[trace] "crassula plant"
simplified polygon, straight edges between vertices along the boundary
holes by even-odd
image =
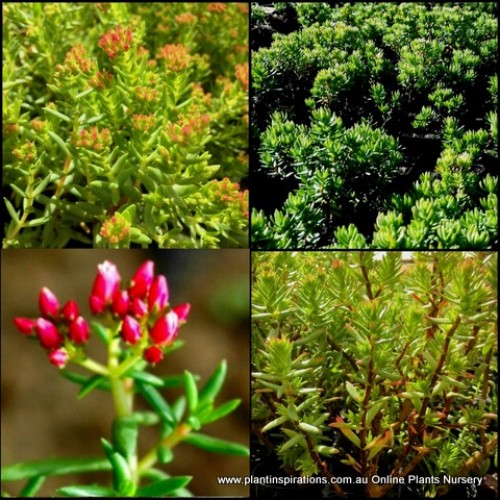
[[[253,260],[254,271],[252,329],[252,418],[254,435],[276,455],[284,474],[324,477],[340,497],[358,490],[366,497],[375,498],[409,488],[423,496],[440,496],[458,484],[467,483],[484,486],[497,464],[497,255],[493,253],[412,253],[409,262],[404,262],[400,252],[388,252],[384,257],[372,252],[272,253],[254,253]],[[346,486],[345,476],[352,477],[352,486]]]
[[[247,176],[248,122],[248,46],[247,5],[235,3],[94,4],[76,3],[7,3],[3,8],[3,124],[4,247],[43,247],[88,246],[108,248],[148,247],[207,248],[247,246],[248,193],[240,184]]]
[[[137,270],[129,282],[124,283],[115,264],[105,260],[99,267],[89,297],[89,305],[93,319],[85,318],[77,301],[69,300],[63,304],[49,288],[43,287],[39,293],[39,318],[17,317],[12,320],[17,330],[28,338],[39,342],[49,361],[66,379],[80,387],[78,394],[79,400],[96,390],[109,392],[115,412],[110,434],[101,438],[104,456],[100,458],[54,458],[5,466],[1,471],[2,482],[28,480],[20,496],[35,496],[47,477],[74,473],[111,472],[109,484],[68,485],[58,489],[59,495],[78,497],[126,497],[185,496],[190,494],[186,488],[195,470],[186,471],[186,475],[172,477],[157,465],[172,462],[175,447],[183,442],[210,452],[223,453],[245,457],[249,450],[240,444],[209,436],[201,432],[203,426],[223,418],[238,407],[240,399],[233,399],[219,405],[215,400],[224,382],[228,365],[222,360],[203,385],[198,383],[199,377],[188,371],[161,377],[151,374],[149,370],[184,344],[177,337],[182,326],[188,319],[191,307],[188,302],[171,307],[166,276],[155,274],[153,261],[146,261]],[[159,426],[159,435],[156,444],[140,457],[138,451],[141,426]],[[89,356],[87,346],[93,339],[101,341],[107,353],[104,362]],[[162,393],[164,388],[179,387],[185,392],[173,401],[167,401]],[[138,396],[150,407],[144,411],[135,409]]]

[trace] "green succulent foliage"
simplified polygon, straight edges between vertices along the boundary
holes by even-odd
[[[269,171],[271,175],[281,178],[292,177],[298,181],[299,187],[288,195],[282,210],[278,210],[268,219],[261,213],[252,218],[252,240],[255,245],[266,245],[266,240],[272,240],[276,248],[314,247],[341,221],[353,214],[360,214],[369,207],[382,207],[383,195],[390,187],[397,175],[402,156],[396,139],[379,129],[373,128],[367,123],[358,124],[350,128],[345,128],[341,119],[324,108],[312,111],[312,119],[310,127],[295,124],[280,113],[274,114],[272,123],[262,136],[261,155],[262,169]]]
[[[210,11],[206,4],[173,3],[159,7],[152,4],[12,4],[4,8],[3,53],[3,123],[4,247],[38,248],[42,247],[89,246],[105,248],[145,247],[152,245],[162,248],[238,247],[247,245],[248,193],[238,185],[247,176],[248,153],[248,35],[247,16],[243,4],[228,3],[223,12]],[[104,34],[120,29],[131,38],[118,49],[107,48]],[[223,17],[230,16],[230,27]]]
[[[300,29],[289,34],[275,34],[271,46],[254,51],[252,58],[252,132],[262,171],[273,177],[297,179],[300,184],[273,213],[256,209],[252,230],[252,245],[264,249],[343,247],[350,245],[383,248],[493,248],[497,242],[495,199],[482,186],[488,174],[493,177],[492,158],[498,158],[497,91],[498,41],[497,8],[483,3],[391,3],[387,2],[313,3],[293,2]],[[466,153],[471,155],[471,165],[463,156],[449,174],[441,171],[440,165],[426,164],[413,149],[414,139],[428,141],[441,147],[441,156]],[[425,182],[423,175],[407,193],[398,192],[397,183],[391,184],[392,178],[407,174],[408,168],[431,173],[433,183],[442,183],[438,194],[422,197],[417,183]],[[375,227],[349,227],[362,221],[364,208],[369,206],[370,222],[380,212]],[[347,135],[359,133],[363,144],[352,145]],[[451,188],[448,177],[458,170],[464,170]],[[328,185],[316,178],[328,171]],[[387,136],[396,141],[391,156]],[[356,178],[363,179],[365,194],[357,184]],[[401,198],[405,200],[406,211],[400,213]],[[379,162],[379,153],[388,161]]]
[[[394,484],[381,487],[368,481],[372,475],[387,475],[405,469],[405,474],[447,474],[467,476],[486,466],[495,452],[497,435],[495,428],[497,343],[496,326],[497,255],[493,253],[412,252],[412,262],[405,262],[400,251],[382,255],[372,252],[295,252],[254,252],[253,257],[252,318],[252,426],[257,437],[277,454],[284,468],[305,475],[335,475],[341,463],[352,468],[354,473],[368,478],[364,491],[366,497],[378,497],[389,492]],[[434,496],[446,493],[445,489],[429,486],[425,495]],[[322,461],[330,462],[330,467],[323,467]]]

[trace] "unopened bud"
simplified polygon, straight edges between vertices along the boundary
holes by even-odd
[[[62,310],[62,314],[65,320],[69,322],[74,321],[79,315],[79,309],[77,304],[74,300],[70,300],[63,306]]]
[[[130,288],[129,289],[129,294],[131,298],[137,297],[142,299],[145,297],[151,286],[154,278],[154,265],[153,261],[146,261],[138,268],[132,279]]]
[[[138,322],[134,318],[130,316],[126,316],[123,321],[122,325],[121,330],[122,337],[124,341],[130,344],[136,344],[140,340],[141,336],[141,328]]]
[[[69,336],[72,341],[76,344],[82,344],[88,341],[89,337],[89,327],[87,322],[81,315],[79,317],[69,324]]]
[[[57,298],[53,292],[46,287],[44,287],[40,290],[39,297],[39,308],[42,315],[47,318],[57,318],[59,313],[59,303]]]
[[[36,321],[32,319],[28,318],[21,317],[17,317],[13,319],[13,321],[16,327],[22,334],[27,335],[34,334],[35,332]]]
[[[174,340],[178,332],[179,325],[178,318],[175,312],[170,311],[167,315],[163,316],[157,320],[150,332],[150,336],[152,340],[155,344],[164,344],[169,343]]]
[[[62,346],[64,340],[62,336],[59,332],[56,326],[50,321],[44,318],[40,318],[36,320],[36,327],[35,325],[36,332],[41,343],[45,348],[50,349],[56,349]]]
[[[69,356],[66,350],[64,349],[56,349],[51,351],[50,350],[49,357],[50,363],[57,367],[61,369],[65,367],[67,363]]]
[[[152,364],[156,364],[162,360],[163,358],[163,353],[161,349],[159,347],[155,346],[151,346],[144,351],[144,358],[148,363]]]

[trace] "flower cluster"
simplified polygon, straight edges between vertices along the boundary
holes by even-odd
[[[244,63],[242,64],[237,64],[235,70],[236,78],[239,80],[243,87],[245,91],[248,90],[249,80],[249,67],[248,63]]]
[[[227,8],[227,7],[224,3],[220,2],[212,2],[214,3],[209,3],[207,7],[208,10],[213,13],[220,13],[224,12]]]
[[[210,122],[210,116],[206,114],[203,114],[191,108],[190,113],[185,115],[180,115],[177,123],[170,124],[169,133],[174,142],[183,143],[187,141],[193,134],[197,134],[204,130],[204,129]]]
[[[178,334],[180,328],[186,321],[190,311],[190,303],[185,303],[172,308],[169,307],[169,290],[165,275],[154,275],[154,262],[145,261],[137,270],[127,288],[120,289],[121,277],[115,265],[107,260],[98,265],[98,270],[89,299],[89,307],[95,316],[105,316],[116,324],[113,329],[127,345],[135,347],[148,363],[157,364],[163,357],[163,349],[174,341]],[[62,369],[77,353],[77,349],[89,340],[89,326],[87,320],[81,316],[79,306],[74,300],[70,300],[61,308],[57,296],[44,286],[39,293],[39,306],[41,317],[34,319],[23,317],[14,317],[14,324],[23,335],[37,336],[41,344],[48,352],[50,362]]]
[[[116,319],[121,321],[120,332],[122,338],[127,344],[136,345],[143,351],[144,359],[150,363],[158,363],[163,357],[163,348],[173,342],[177,336],[180,327],[187,319],[190,309],[190,304],[186,303],[175,307],[166,312],[169,307],[169,291],[165,275],[154,276],[154,264],[151,260],[144,262],[135,273],[128,287],[122,291],[120,287],[121,278],[115,265],[107,260],[98,266],[98,271],[89,300],[89,304],[93,314],[98,315],[109,313]]]
[[[158,94],[157,90],[146,86],[138,86],[136,89],[136,96],[139,100],[144,101],[151,102],[156,100]]]
[[[154,113],[148,115],[140,114],[134,114],[132,117],[132,127],[137,130],[142,131],[146,131],[150,129],[154,126],[155,121],[155,117]]]
[[[99,71],[90,78],[89,83],[91,87],[101,90],[110,85],[113,75],[105,70]]]
[[[70,353],[76,352],[74,347],[87,343],[89,336],[89,327],[87,321],[80,314],[78,304],[71,299],[61,308],[56,295],[45,286],[39,292],[39,309],[42,316],[36,319],[22,317],[14,317],[14,324],[21,333],[27,335],[36,335],[43,347],[47,350],[50,362],[59,368],[63,368],[70,358]]]
[[[186,12],[175,16],[175,21],[180,24],[190,24],[196,22],[197,18],[195,15],[190,12]]]
[[[32,163],[37,157],[37,152],[35,144],[31,141],[27,141],[27,142],[18,148],[14,149],[12,153],[15,157],[27,163]]]
[[[99,233],[101,237],[108,241],[110,244],[115,245],[129,238],[130,234],[131,226],[128,220],[120,213],[116,213],[111,217],[103,223]]]
[[[244,217],[248,217],[249,213],[249,207],[248,190],[240,191],[240,187],[238,183],[234,183],[227,177],[222,180],[213,180],[212,183],[216,188],[214,192],[215,197],[221,202],[226,205],[238,205]]]
[[[189,48],[181,44],[167,44],[159,50],[157,57],[160,59],[164,59],[165,61],[166,68],[171,71],[176,72],[180,71],[186,68],[189,64],[192,58],[192,57],[189,53]]]
[[[75,136],[74,141],[75,146],[87,148],[92,149],[97,151],[101,151],[105,147],[109,147],[112,141],[111,134],[108,128],[104,128],[101,132],[96,125],[87,130],[82,130]]]
[[[118,55],[124,53],[130,49],[133,37],[131,29],[124,30],[120,25],[115,28],[110,30],[102,36],[99,42],[99,47],[104,50],[110,59],[114,59]]]
[[[94,66],[94,62],[92,60],[85,57],[86,51],[82,44],[78,44],[66,53],[64,64],[55,66],[60,73],[66,73],[74,75],[80,73],[78,72],[86,73],[90,72]]]

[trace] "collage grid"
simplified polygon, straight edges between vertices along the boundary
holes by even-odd
[[[490,2],[276,2],[108,2],[102,3],[6,2],[2,5],[3,73],[1,315],[1,476],[3,497],[96,497],[405,498],[497,498],[498,454],[498,272],[497,129],[498,5]]]

